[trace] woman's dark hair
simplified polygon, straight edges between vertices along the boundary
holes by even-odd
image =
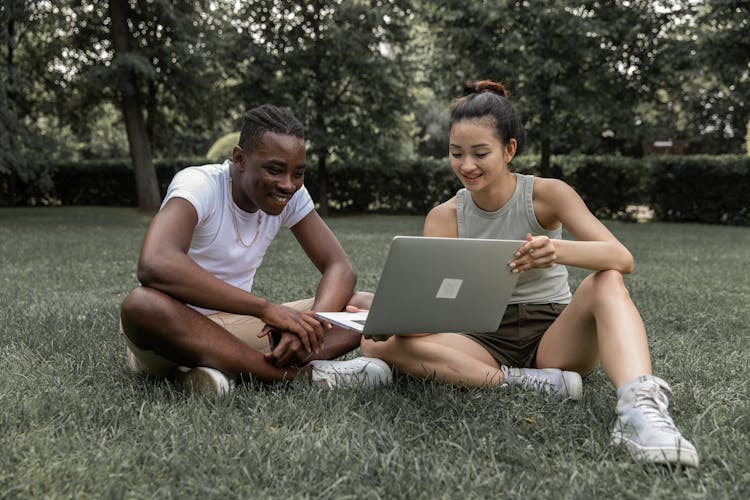
[[[501,84],[488,80],[484,80],[476,82],[468,82],[464,89],[463,96],[457,99],[450,108],[450,126],[462,120],[491,120],[495,136],[505,145],[511,139],[515,139],[517,143],[516,157],[522,152],[525,141],[525,132],[522,124],[511,102],[507,99],[505,87]]]
[[[304,128],[300,121],[297,119],[289,108],[278,107],[270,104],[265,104],[251,109],[244,114],[243,119],[239,142],[240,147],[250,152],[259,142],[261,138],[265,133],[269,132],[298,137],[304,139]]]

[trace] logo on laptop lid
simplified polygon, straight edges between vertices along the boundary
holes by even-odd
[[[455,299],[459,292],[463,282],[463,279],[444,278],[436,294],[436,298],[447,299]]]

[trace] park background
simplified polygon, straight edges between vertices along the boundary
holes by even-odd
[[[446,0],[187,1],[5,1],[0,9],[2,21],[0,72],[0,205],[136,205],[149,212],[156,209],[172,174],[188,165],[224,159],[232,149],[244,110],[266,102],[290,107],[306,125],[309,167],[307,181],[321,213],[377,211],[421,213],[453,192],[457,184],[445,168],[448,108],[467,80],[492,79],[505,83],[528,131],[528,149],[514,164],[521,171],[564,178],[576,187],[597,216],[630,219],[639,207],[649,206],[657,219],[746,225],[750,219],[747,206],[750,102],[750,3],[745,0],[578,1],[548,0],[454,2]]]
[[[750,3],[744,0],[582,1],[545,0],[431,1],[153,1],[6,0],[0,6],[0,206],[0,402],[0,498],[160,497],[327,498],[522,498],[747,498],[750,485],[750,433],[747,263],[750,259],[748,123],[750,116]],[[702,469],[683,471],[639,466],[608,445],[615,395],[600,370],[587,379],[581,404],[552,404],[530,394],[484,390],[465,391],[409,380],[379,391],[330,393],[299,384],[269,388],[244,387],[221,401],[184,395],[169,384],[137,378],[127,371],[116,329],[119,303],[136,282],[134,271],[140,242],[171,176],[185,166],[220,160],[232,149],[243,111],[266,101],[290,107],[306,126],[309,166],[305,183],[355,264],[361,289],[373,289],[392,235],[419,234],[425,210],[450,196],[457,186],[446,161],[447,109],[466,81],[487,78],[505,83],[526,125],[529,149],[512,163],[517,170],[566,179],[635,255],[637,271],[625,279],[648,327],[655,368],[675,389],[674,416],[701,454]],[[255,291],[279,302],[310,295],[317,276],[289,235],[282,235],[270,250]],[[586,274],[572,269],[573,287]],[[637,224],[644,213],[652,222]]]

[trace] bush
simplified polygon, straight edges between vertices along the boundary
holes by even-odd
[[[714,156],[665,156],[648,158],[651,173],[650,204],[654,211],[656,219],[664,221],[693,222],[720,224],[750,225],[750,158],[738,155]]]
[[[348,212],[424,213],[436,204],[447,199],[459,188],[460,184],[448,166],[445,160],[422,159],[412,162],[403,162],[384,168],[371,165],[362,165],[355,167],[336,163],[329,168],[329,205],[334,211]],[[313,198],[319,200],[319,179],[317,169],[313,167],[308,169],[305,183]]]
[[[567,163],[561,167],[566,181],[575,188],[591,211],[599,218],[631,220],[632,216],[628,210],[628,206],[648,203],[647,187],[650,175],[647,163],[642,160],[618,156],[569,156],[567,157],[558,157],[556,161],[563,159]]]
[[[113,160],[92,160],[55,164],[52,176],[54,187],[51,191],[44,193],[44,204],[79,205],[133,206],[138,204],[134,170],[129,159],[115,159]],[[205,159],[185,159],[155,160],[154,163],[162,197],[166,192],[166,188],[176,172],[187,166],[207,163]]]
[[[632,205],[650,205],[654,211],[656,220],[721,224],[750,225],[750,156],[653,156],[644,160],[617,156],[571,156],[552,156],[553,166],[562,173],[563,179],[574,187],[597,217],[632,220],[628,207]],[[450,198],[461,187],[445,159],[419,159],[381,166],[368,163],[355,166],[338,162],[329,166],[329,203],[332,211],[357,213],[366,212],[409,213],[425,214],[430,208]],[[134,173],[128,159],[59,163],[54,165],[52,177],[54,188],[46,189],[39,183],[28,183],[9,174],[0,175],[0,204],[40,205],[45,204],[137,206],[137,198]],[[207,163],[202,157],[154,161],[162,195],[176,172],[187,166]],[[519,173],[535,174],[539,173],[539,157],[528,155],[514,159],[510,167]],[[317,169],[312,164],[308,169],[305,183],[314,200],[319,200],[319,179]]]

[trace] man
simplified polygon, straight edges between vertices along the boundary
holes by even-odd
[[[267,382],[303,377],[332,386],[359,384],[375,385],[391,381],[390,369],[382,361],[364,357],[346,361],[321,361],[345,354],[359,345],[359,335],[317,320],[310,310],[340,310],[349,304],[357,305],[357,296],[353,292],[356,277],[342,246],[314,209],[313,202],[303,184],[305,169],[305,149],[302,125],[289,110],[265,105],[249,110],[244,116],[239,145],[233,149],[233,162],[188,168],[175,175],[160,209],[146,232],[138,265],[138,279],[142,284],[128,295],[121,307],[121,331],[128,348],[128,360],[132,370],[179,379],[188,391],[226,393],[238,377]],[[314,298],[286,304],[275,304],[250,292],[255,274],[270,244],[282,226],[289,228],[321,275]]]

